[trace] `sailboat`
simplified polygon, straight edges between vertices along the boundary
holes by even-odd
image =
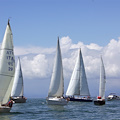
[[[105,87],[106,79],[105,70],[102,58],[101,56],[101,60],[100,71],[100,78],[99,91],[99,97],[98,95],[97,100],[94,101],[94,104],[97,105],[104,105],[105,103]]]
[[[24,94],[23,78],[21,66],[20,59],[19,57],[18,60],[18,61],[16,69],[15,74],[13,85],[13,86],[11,94],[11,99],[16,103],[25,103],[27,99],[25,98],[23,94]]]
[[[10,110],[12,106],[12,105],[10,106],[8,105],[10,96],[13,83],[14,78],[15,66],[14,52],[13,45],[13,38],[11,29],[10,24],[8,19],[8,22],[4,36],[3,41],[1,46],[0,55],[0,113],[3,112],[10,112]]]
[[[54,64],[53,71],[50,84],[48,95],[47,100],[48,105],[65,105],[69,102],[63,97],[64,91],[64,84],[63,71],[62,60],[60,47],[59,42],[59,36],[58,38],[57,47],[55,60]]]
[[[72,74],[71,79],[69,83],[68,90],[67,88],[66,96],[68,96],[67,98],[71,101],[87,102],[92,102],[92,99],[90,98],[90,94],[88,86],[87,79],[85,71],[84,64],[82,56],[81,50],[80,48],[78,55],[76,63]],[[83,96],[85,97],[80,97]]]

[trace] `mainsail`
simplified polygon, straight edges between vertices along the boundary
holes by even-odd
[[[66,93],[67,96],[79,95],[84,96],[90,96],[89,90],[88,87],[86,75],[85,71],[84,64],[81,51],[80,49],[79,52],[75,66],[73,71],[69,85]]]
[[[8,102],[10,96],[13,83],[14,78],[15,66],[14,52],[13,49],[13,40],[11,28],[9,23],[9,19],[8,22],[4,36],[0,52],[0,104],[4,104]]]
[[[53,71],[50,84],[48,95],[48,97],[56,97],[54,96],[58,97],[63,96],[64,92],[64,82],[63,73],[62,60],[60,47],[59,42],[59,37],[58,40],[57,47],[55,59],[53,70]]]
[[[12,91],[11,94],[12,97],[16,97],[23,96],[23,78],[21,66],[20,62],[20,58],[18,58],[18,61],[16,69],[15,74],[13,85]]]
[[[106,79],[105,70],[102,58],[101,56],[101,60],[100,71],[100,79],[99,92],[99,97],[100,95],[103,100],[105,97],[105,87]]]

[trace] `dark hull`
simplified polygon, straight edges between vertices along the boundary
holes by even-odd
[[[25,98],[11,98],[11,100],[12,100],[16,103],[25,103],[27,99]]]
[[[105,105],[105,100],[99,101],[100,100],[95,100],[94,103],[96,105]]]
[[[80,102],[92,102],[94,100],[90,99],[85,99],[73,98],[69,98],[69,101],[73,101]]]

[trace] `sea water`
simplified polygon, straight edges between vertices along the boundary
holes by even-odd
[[[53,106],[47,105],[46,100],[47,99],[32,99],[28,98],[26,103],[18,103],[14,104],[10,112],[11,113],[4,113],[0,114],[0,120],[120,120],[120,100],[112,101],[106,101],[106,104],[102,106],[97,106],[92,102],[69,102],[68,105],[64,106],[57,106],[51,105]]]

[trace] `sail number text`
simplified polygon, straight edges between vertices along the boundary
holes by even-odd
[[[13,71],[13,66],[15,62],[13,55],[13,51],[8,51],[6,52],[7,56],[6,57],[8,61],[8,71]]]

